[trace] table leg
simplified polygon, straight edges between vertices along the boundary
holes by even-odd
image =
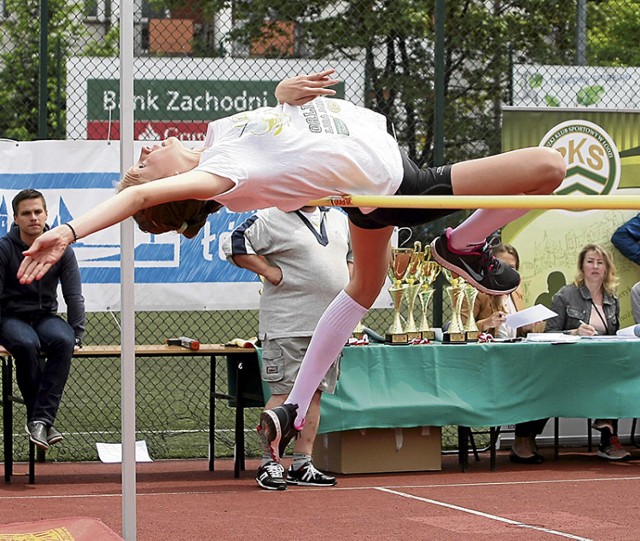
[[[12,393],[12,362],[10,358],[2,357],[2,398],[3,420],[4,444],[4,471],[5,483],[10,483],[13,472],[13,403],[10,397]]]
[[[469,434],[470,428],[468,427],[458,426],[458,455],[459,463],[463,472],[466,472],[468,468],[468,454]]]
[[[500,434],[501,428],[500,426],[494,427],[493,425],[490,429],[490,470],[495,471],[497,467],[496,460],[496,450],[497,440]]]
[[[215,404],[216,398],[216,358],[213,354],[210,358],[210,393],[209,432],[209,471],[214,471],[215,445],[215,412],[216,408]]]
[[[36,446],[30,440],[29,445],[29,465],[28,484],[35,484],[35,476]]]
[[[233,363],[236,369],[236,394],[235,398],[236,408],[235,431],[235,450],[234,473],[234,478],[239,478],[241,470],[245,470],[245,448],[244,425],[244,375],[242,374],[243,366],[243,362],[237,356],[233,356]]]

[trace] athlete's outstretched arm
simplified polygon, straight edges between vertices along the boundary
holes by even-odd
[[[127,188],[104,201],[90,211],[69,222],[71,227],[63,224],[46,232],[35,240],[31,246],[24,253],[25,257],[16,275],[22,284],[28,284],[41,278],[61,257],[68,244],[120,222],[146,208],[164,203],[189,199],[197,199],[206,200],[226,191],[234,184],[228,179],[204,171],[192,171]]]
[[[303,105],[321,95],[332,96],[336,94],[335,90],[326,87],[336,85],[339,81],[330,77],[335,71],[333,68],[320,72],[308,75],[302,75],[281,81],[276,88],[275,95],[280,103],[286,103],[292,105]]]

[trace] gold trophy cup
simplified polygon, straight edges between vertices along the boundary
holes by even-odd
[[[476,322],[474,314],[474,306],[475,300],[478,294],[478,290],[466,282],[464,285],[464,296],[466,300],[468,309],[468,314],[467,321],[464,327],[464,329],[466,336],[466,340],[470,342],[477,342],[480,332]]]
[[[423,265],[425,254],[421,249],[421,243],[416,240],[405,279],[407,284],[405,295],[407,314],[405,330],[408,341],[422,338],[422,333],[417,326],[414,315],[415,303],[418,297],[421,288]]]
[[[385,335],[385,342],[392,344],[408,344],[408,339],[402,319],[401,312],[403,301],[408,285],[405,281],[405,277],[409,269],[412,257],[413,249],[409,248],[392,248],[391,253],[391,259],[388,271],[389,276],[392,281],[392,285],[389,291],[393,304],[394,311],[392,324]]]
[[[448,269],[442,268],[442,271],[450,285],[445,288],[449,299],[452,311],[451,319],[447,331],[443,333],[443,343],[462,343],[466,342],[466,338],[463,324],[461,314],[464,297],[464,281],[461,277],[455,276]]]
[[[428,312],[432,297],[434,293],[433,285],[442,269],[440,265],[431,259],[430,250],[430,246],[427,245],[425,252],[425,257],[422,262],[422,278],[420,290],[418,297],[420,304],[421,314],[418,329],[421,333],[421,337],[431,341],[435,340],[435,331],[431,329],[428,316]]]

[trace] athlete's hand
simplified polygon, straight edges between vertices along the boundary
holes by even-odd
[[[335,90],[328,88],[340,82],[329,77],[336,71],[333,68],[320,72],[308,75],[302,75],[281,81],[278,85],[275,91],[275,95],[280,103],[286,103],[292,105],[303,105],[321,95],[330,96],[335,95]]]
[[[33,243],[23,254],[25,257],[18,270],[17,276],[21,284],[29,284],[43,277],[53,264],[60,260],[68,244],[63,235],[61,230],[57,227],[44,233],[36,239]]]

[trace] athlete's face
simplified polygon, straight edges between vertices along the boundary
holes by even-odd
[[[175,137],[171,137],[161,143],[143,147],[140,157],[137,163],[130,168],[129,172],[139,176],[144,180],[149,181],[172,176],[179,173],[183,159],[185,148],[183,144]]]

